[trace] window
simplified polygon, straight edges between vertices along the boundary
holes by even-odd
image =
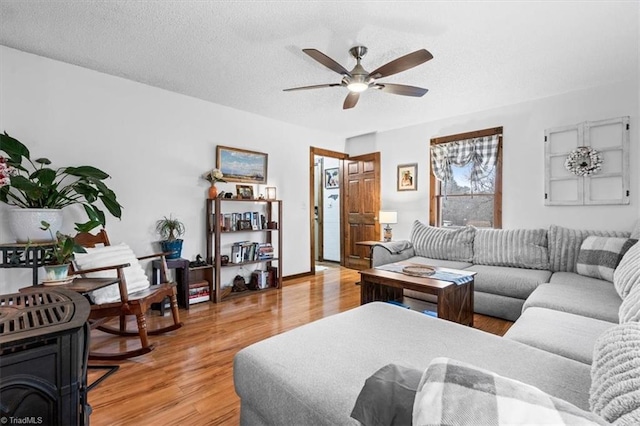
[[[478,227],[501,228],[502,172],[502,127],[489,129],[431,139],[430,208],[430,225],[435,226],[459,226],[472,225]]]

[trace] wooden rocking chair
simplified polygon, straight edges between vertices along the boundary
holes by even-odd
[[[179,329],[184,324],[180,322],[176,293],[175,283],[166,282],[167,278],[167,269],[165,253],[159,253],[137,258],[141,260],[161,257],[161,283],[140,291],[129,293],[125,276],[124,269],[130,264],[125,264],[89,269],[72,271],[76,274],[82,274],[113,269],[117,269],[118,285],[120,296],[120,301],[100,304],[92,304],[89,320],[92,329],[97,329],[107,333],[128,337],[139,336],[141,343],[141,347],[130,351],[111,353],[105,353],[89,352],[89,359],[98,360],[120,360],[138,356],[148,353],[155,348],[149,341],[148,335],[157,335]],[[173,324],[159,329],[147,330],[146,314],[153,303],[163,303],[167,296],[170,300]],[[79,233],[73,238],[77,244],[84,247],[93,247],[101,245],[109,246],[110,244],[106,231],[103,229],[95,235],[88,233]],[[135,315],[137,324],[137,331],[126,331],[126,319],[127,315]],[[119,317],[119,328],[111,327],[103,324],[114,317]]]

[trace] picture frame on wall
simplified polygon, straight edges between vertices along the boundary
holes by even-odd
[[[329,168],[324,170],[325,189],[332,189],[339,188],[339,168]]]
[[[417,176],[418,166],[416,162],[411,164],[403,164],[397,166],[397,191],[417,191]]]
[[[254,198],[253,187],[249,185],[236,185],[237,198],[240,199],[252,199]]]
[[[267,180],[267,176],[268,154],[259,152],[229,147],[217,145],[216,150],[216,167],[223,173],[225,182],[233,182],[266,184]]]

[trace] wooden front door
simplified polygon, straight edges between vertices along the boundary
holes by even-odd
[[[345,237],[343,253],[344,257],[343,264],[346,267],[359,270],[369,268],[369,248],[355,245],[359,241],[380,241],[380,228],[378,220],[378,214],[380,206],[380,153],[372,153],[349,158],[344,160],[343,175],[343,187],[344,195],[343,201],[344,233]]]

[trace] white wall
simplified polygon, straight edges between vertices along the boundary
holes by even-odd
[[[394,239],[408,238],[412,223],[416,218],[428,224],[429,210],[429,143],[431,138],[499,126],[504,127],[503,176],[503,228],[521,228],[547,227],[551,224],[577,228],[629,230],[640,215],[640,190],[639,173],[640,159],[638,123],[638,81],[628,81],[537,100],[399,129],[351,138],[347,142],[347,153],[354,155],[377,151],[381,152],[381,208],[398,211],[398,224],[394,226]],[[631,205],[569,207],[544,205],[544,130],[548,128],[627,115],[631,117]],[[398,192],[396,188],[396,169],[398,164],[418,162],[418,190]]]
[[[108,182],[124,208],[122,221],[107,218],[107,229],[113,242],[126,241],[137,253],[157,252],[158,246],[149,242],[159,240],[153,229],[155,221],[165,215],[173,214],[186,223],[183,257],[193,259],[198,252],[205,256],[205,204],[208,184],[200,175],[215,166],[215,146],[222,145],[269,153],[268,185],[277,187],[278,198],[283,199],[283,272],[285,276],[309,271],[309,240],[308,169],[309,147],[314,146],[344,152],[344,140],[334,135],[291,125],[123,79],[0,46],[0,128],[25,143],[35,156],[47,156],[58,166],[89,164],[101,168],[113,176]],[[0,269],[0,293],[8,293],[31,282],[30,271],[18,269]],[[0,206],[0,242],[13,242],[6,223],[6,204]],[[65,209],[66,231],[70,232],[74,221],[82,218],[79,210]],[[235,190],[235,184],[218,184],[221,190]]]

